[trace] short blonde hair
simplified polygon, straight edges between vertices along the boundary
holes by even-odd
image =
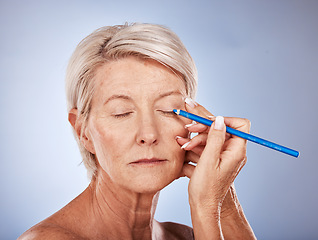
[[[166,27],[153,24],[136,24],[130,24],[110,26],[103,27],[96,30],[81,41],[76,48],[70,59],[66,74],[66,85],[67,105],[68,111],[74,108],[78,110],[78,116],[82,117],[83,122],[82,127],[87,123],[91,106],[91,102],[94,92],[94,78],[97,68],[109,61],[129,56],[136,56],[141,58],[154,60],[162,64],[176,72],[182,76],[186,89],[186,93],[189,97],[194,98],[197,86],[197,71],[194,61],[177,35]],[[87,168],[89,178],[95,175],[97,168],[95,155],[85,149],[76,133],[74,132],[75,137],[78,143],[85,167]]]

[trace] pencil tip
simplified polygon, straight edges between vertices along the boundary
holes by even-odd
[[[180,110],[178,109],[173,109],[173,112],[178,115],[180,114]]]

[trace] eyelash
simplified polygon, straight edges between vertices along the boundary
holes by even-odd
[[[170,115],[173,116],[176,114],[172,111],[161,111],[161,110],[159,111],[166,115]]]
[[[118,114],[114,115],[114,117],[119,119],[122,118],[129,116],[132,112],[126,112],[128,113]],[[165,115],[173,116],[176,114],[172,111],[166,111],[158,110]]]
[[[123,118],[128,116],[133,112],[126,112],[128,113],[118,114],[114,115],[115,118]]]

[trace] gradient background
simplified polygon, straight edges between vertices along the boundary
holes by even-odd
[[[252,143],[248,143],[248,163],[235,181],[239,198],[249,221],[259,239],[318,239],[317,208],[318,196],[317,188],[318,176],[317,144],[318,94],[318,1],[245,1],[120,1],[25,1],[9,0],[0,2],[0,68],[1,72],[0,103],[1,110],[0,127],[1,192],[0,217],[0,239],[15,239],[26,230],[62,207],[84,190],[88,183],[84,166],[80,164],[81,158],[68,123],[64,91],[64,76],[68,59],[80,40],[97,28],[106,25],[121,24],[125,22],[146,22],[166,25],[178,34],[195,60],[199,71],[199,86],[197,100],[216,115],[244,117],[251,120],[253,134],[301,151],[299,160]],[[187,194],[187,178],[175,182],[162,191],[156,216],[159,221],[173,221],[191,225]]]

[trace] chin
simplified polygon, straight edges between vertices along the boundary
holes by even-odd
[[[163,189],[163,188],[167,186],[175,180],[178,176],[175,175],[175,174],[167,176],[167,174],[162,174],[161,176],[147,175],[137,177],[132,181],[129,183],[130,187],[134,192],[143,193],[155,193]]]
[[[144,193],[153,193],[157,192],[161,190],[172,182],[179,177],[183,165],[178,163],[182,161],[164,161],[157,163],[151,163],[133,164],[129,166],[129,170],[126,173],[124,182],[121,183],[125,184],[126,182],[126,187],[135,192]]]

